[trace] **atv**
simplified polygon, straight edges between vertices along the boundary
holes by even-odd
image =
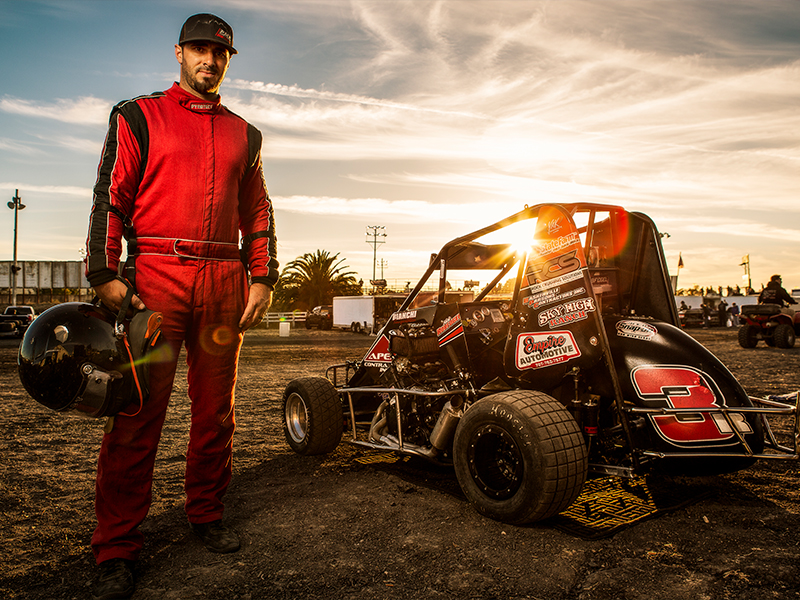
[[[744,348],[753,348],[757,345],[759,340],[764,340],[767,346],[782,348],[791,348],[795,346],[796,337],[800,332],[800,312],[790,308],[785,308],[778,304],[764,303],[765,304],[747,305],[742,306],[742,318],[745,322],[740,327],[738,331],[738,343]]]
[[[331,366],[324,377],[306,377],[290,382],[283,395],[284,433],[289,446],[302,456],[329,453],[338,446],[346,430],[348,442],[366,448],[422,457],[437,464],[452,466],[464,495],[481,514],[514,525],[542,520],[565,510],[578,496],[589,473],[632,478],[659,464],[682,473],[721,473],[744,468],[760,458],[798,459],[798,395],[750,398],[724,364],[680,328],[659,234],[650,217],[612,205],[582,204],[540,204],[445,244],[420,280],[380,332],[362,359]],[[448,279],[465,270],[476,280],[475,270],[490,272],[491,281],[470,301],[447,302]],[[794,423],[792,447],[774,436],[767,417],[786,414]],[[503,280],[514,281],[511,297],[494,295]],[[439,293],[422,292],[431,280]],[[521,235],[525,242],[518,246],[509,241]]]

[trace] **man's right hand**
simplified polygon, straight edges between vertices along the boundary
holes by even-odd
[[[108,282],[93,287],[95,292],[106,307],[116,312],[120,310],[123,301],[129,289],[127,285],[117,278]],[[140,298],[134,294],[131,300],[131,306],[139,310],[144,310],[146,307]]]

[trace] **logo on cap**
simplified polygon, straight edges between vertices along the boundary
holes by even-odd
[[[220,28],[215,35],[220,38],[223,38],[229,45],[232,44],[232,37],[230,33],[223,28]]]

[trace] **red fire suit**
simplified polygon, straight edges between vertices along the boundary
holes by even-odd
[[[118,104],[113,111],[96,182],[87,243],[87,279],[95,286],[115,278],[122,250],[121,237],[127,223],[128,253],[135,255],[136,291],[147,307],[163,313],[162,336],[167,343],[150,366],[150,397],[135,416],[117,415],[112,430],[104,435],[98,463],[95,504],[98,524],[91,541],[97,563],[113,558],[137,559],[143,542],[139,527],[149,510],[155,457],[182,342],[187,354],[191,422],[185,474],[186,512],[191,523],[206,523],[222,517],[222,499],[231,477],[232,438],[234,430],[234,392],[238,357],[242,336],[237,326],[246,302],[248,268],[251,281],[273,285],[278,278],[273,212],[264,181],[260,156],[261,133],[219,103],[198,99],[174,84],[171,89]],[[242,262],[239,247],[240,231],[248,267]]]

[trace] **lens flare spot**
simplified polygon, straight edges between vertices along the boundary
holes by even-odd
[[[218,355],[222,354],[229,350],[230,346],[236,343],[237,335],[231,327],[224,325],[206,328],[203,332],[200,338],[201,347],[207,352],[211,354]]]

